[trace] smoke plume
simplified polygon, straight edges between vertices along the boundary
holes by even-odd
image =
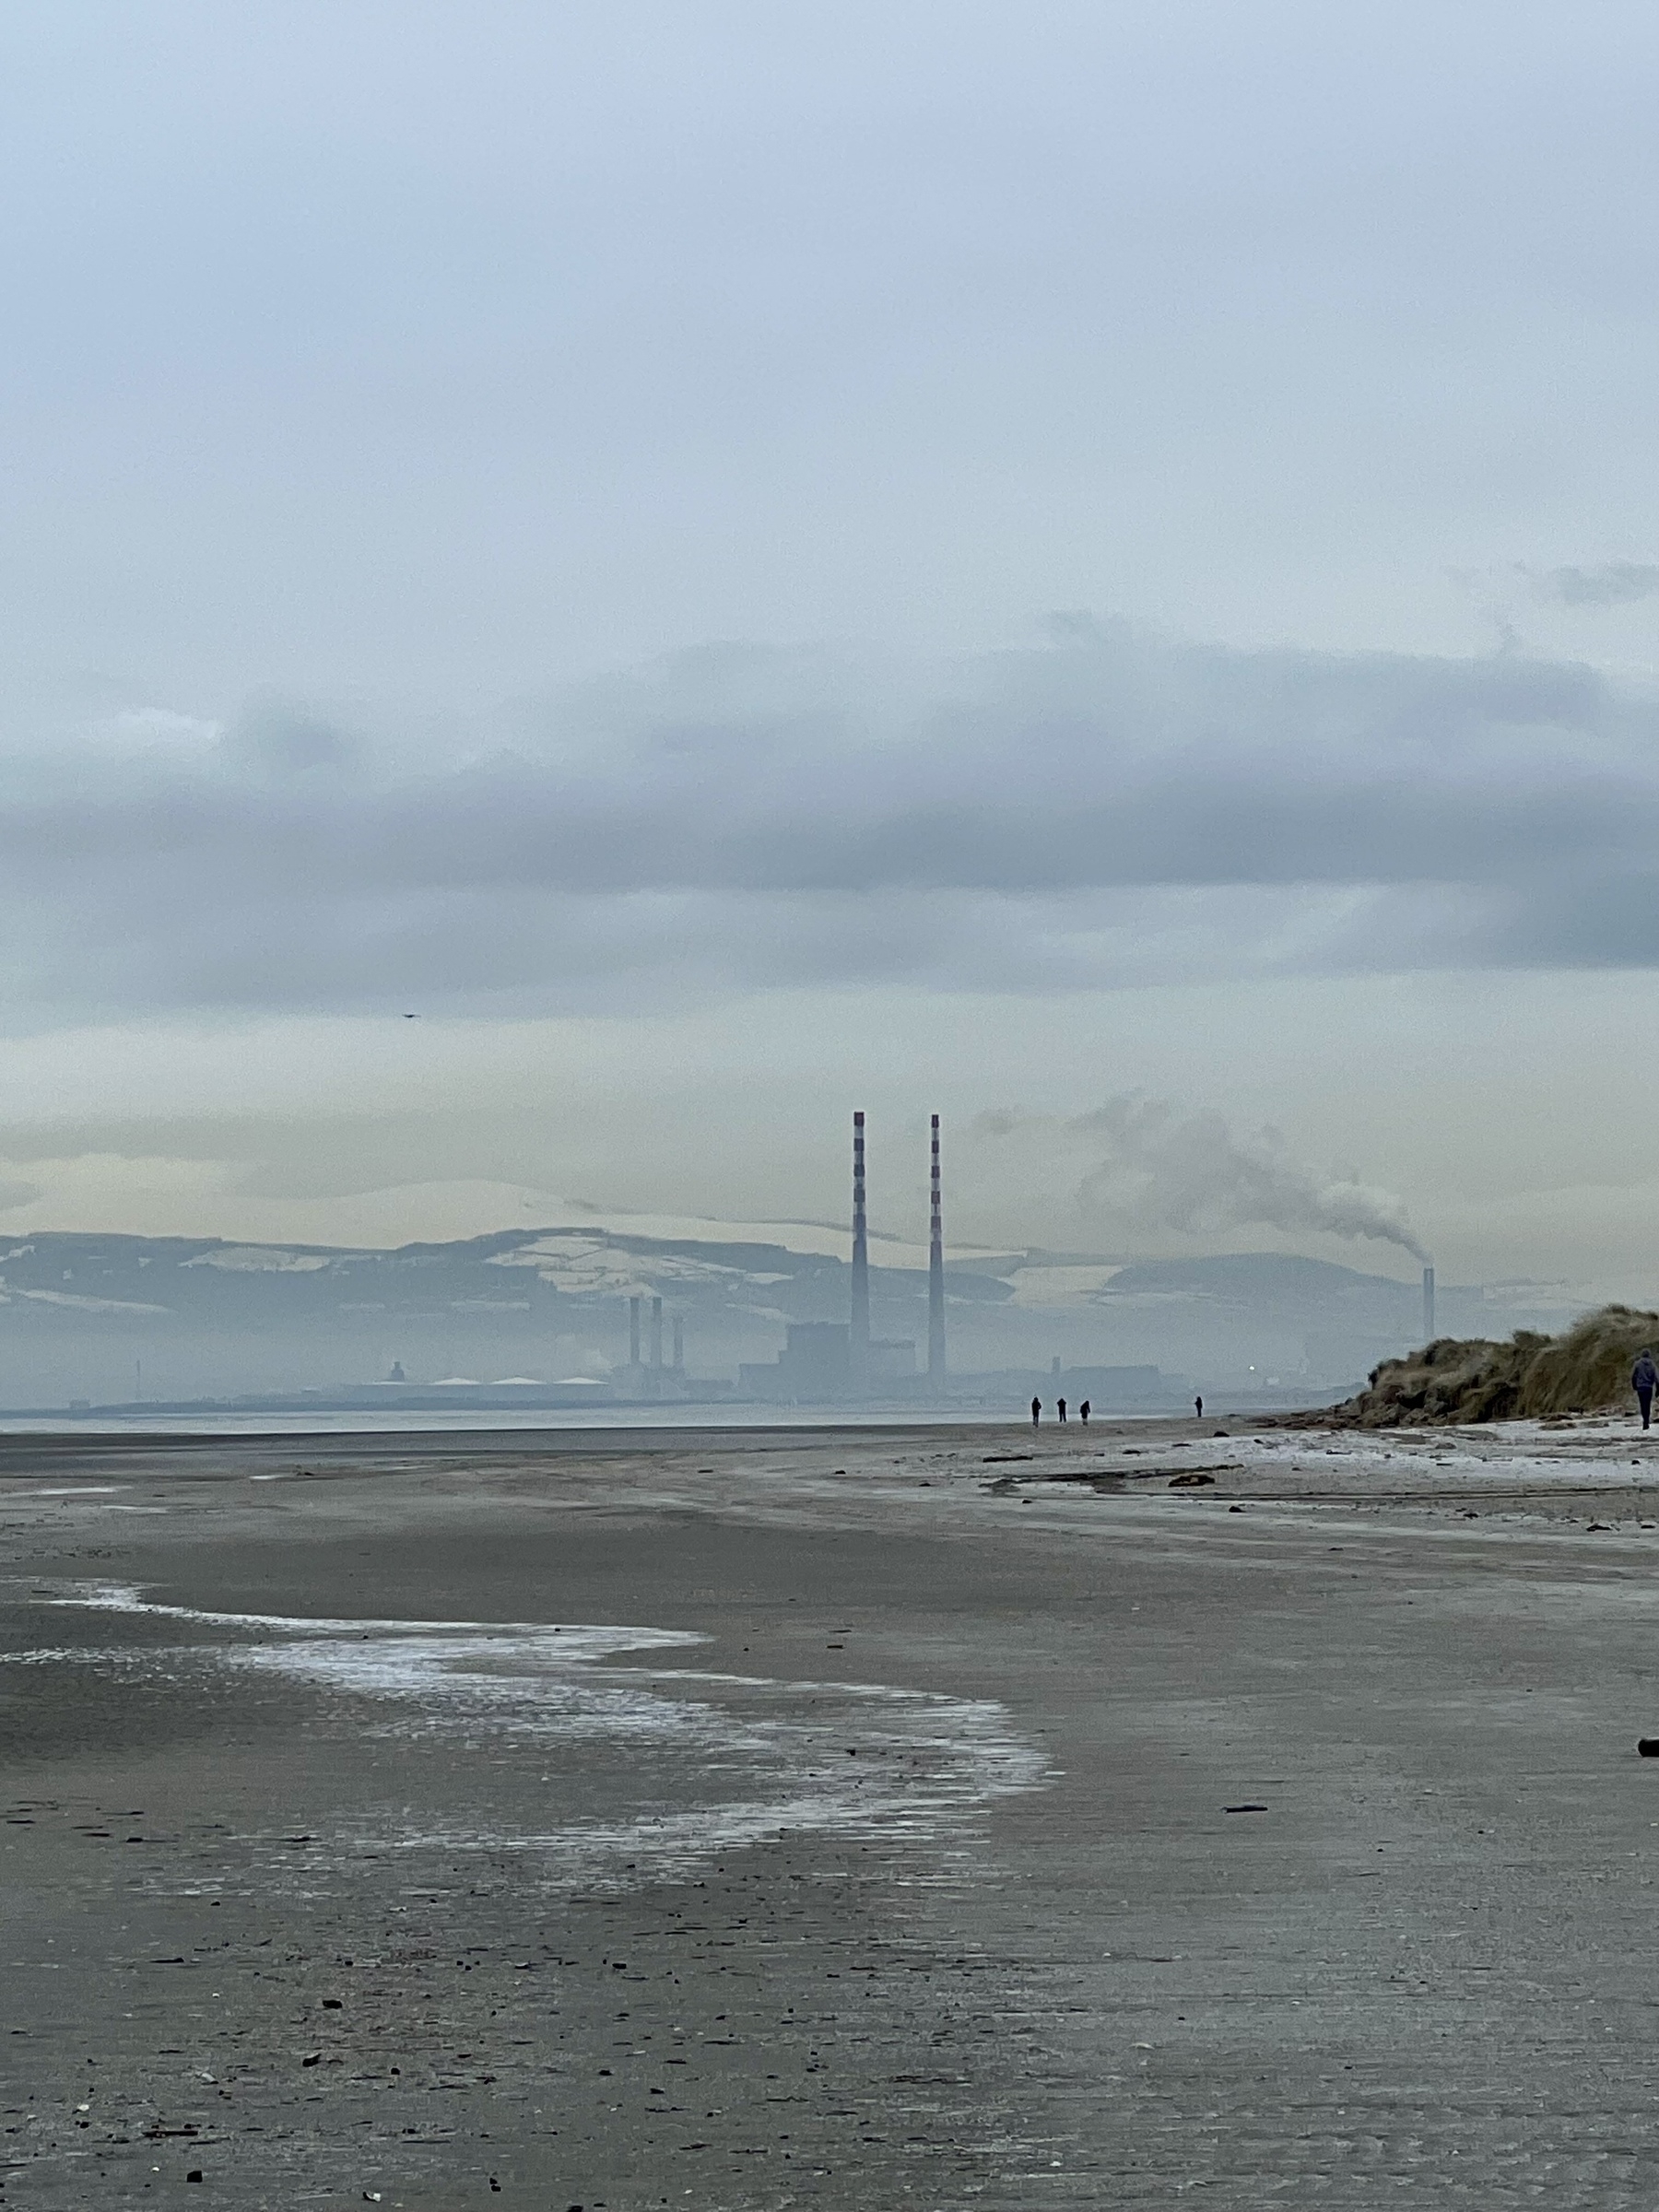
[[[1270,1127],[1241,1136],[1214,1111],[1183,1113],[1170,1102],[1132,1092],[1067,1124],[1067,1135],[1089,1144],[1100,1155],[1076,1188],[1079,1209],[1097,1227],[1110,1227],[1124,1239],[1167,1230],[1204,1237],[1252,1227],[1390,1243],[1425,1264],[1429,1256],[1408,1226],[1402,1203],[1388,1194],[1350,1180],[1326,1179],[1291,1158],[1280,1135]]]

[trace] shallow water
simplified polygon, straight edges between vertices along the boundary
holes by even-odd
[[[334,1805],[301,1854],[285,1836],[276,1854],[254,1853],[269,1876],[314,1883],[340,1853],[523,1853],[543,1882],[594,1889],[681,1877],[719,1852],[794,1832],[856,1836],[914,1858],[909,1879],[941,1880],[971,1843],[976,1812],[996,1797],[1041,1785],[1049,1769],[998,1703],[864,1683],[771,1678],[654,1663],[617,1664],[621,1653],[690,1653],[705,1637],[655,1627],[296,1618],[220,1612],[153,1603],[129,1584],[88,1584],[50,1605],[167,1622],[205,1632],[199,1641],[23,1651],[0,1665],[87,1666],[221,1695],[227,1677],[278,1677],[312,1704],[312,1730],[341,1744],[394,1738],[423,1788],[394,1807],[376,1801],[373,1758],[366,1758],[356,1800]]]

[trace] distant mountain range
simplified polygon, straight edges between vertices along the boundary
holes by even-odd
[[[655,1239],[587,1227],[522,1230],[387,1251],[67,1233],[37,1234],[0,1251],[0,1402],[11,1406],[333,1389],[385,1378],[397,1363],[411,1382],[606,1376],[629,1358],[629,1299],[663,1299],[666,1323],[681,1320],[689,1373],[732,1381],[740,1362],[771,1359],[791,1323],[846,1319],[850,1272],[844,1259],[771,1243]],[[946,1271],[951,1364],[955,1371],[1151,1363],[1220,1385],[1257,1378],[1348,1385],[1382,1357],[1415,1346],[1421,1335],[1419,1285],[1313,1260],[1265,1253],[1128,1263],[1034,1252],[968,1259]],[[1542,1299],[1445,1287],[1439,1300],[1441,1334],[1507,1335],[1516,1326],[1559,1327],[1571,1309]],[[872,1269],[873,1334],[925,1346],[925,1270],[878,1266]]]

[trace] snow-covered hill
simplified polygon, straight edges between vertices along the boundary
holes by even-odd
[[[811,1244],[649,1236],[596,1226],[520,1229],[455,1242],[378,1249],[48,1233],[0,1247],[0,1403],[18,1406],[133,1397],[162,1398],[336,1387],[383,1379],[397,1362],[412,1382],[464,1374],[482,1379],[606,1376],[628,1359],[629,1299],[663,1299],[665,1325],[680,1321],[689,1373],[731,1381],[740,1362],[771,1359],[791,1323],[845,1320],[850,1292],[844,1238],[814,1233]],[[1100,1257],[1037,1253],[953,1256],[947,1276],[951,1364],[955,1372],[1145,1362],[1219,1381],[1269,1373],[1347,1383],[1420,1334],[1418,1284],[1307,1260],[1262,1253],[1123,1265]],[[1441,1326],[1463,1334],[1506,1334],[1519,1324],[1556,1327],[1572,1308],[1570,1296],[1442,1289]],[[893,1246],[904,1262],[872,1267],[873,1332],[877,1337],[926,1344],[924,1254]]]

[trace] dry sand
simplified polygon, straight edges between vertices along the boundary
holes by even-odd
[[[16,1439],[0,1443],[0,1735],[5,1768],[1,2205],[461,2207],[1057,2206],[1387,2205],[1652,2206],[1659,2197],[1651,2061],[1659,1768],[1634,1749],[1659,1724],[1659,1445],[1609,1420],[1411,1436],[1253,1430],[1235,1420],[1120,1428],[163,1440]]]

